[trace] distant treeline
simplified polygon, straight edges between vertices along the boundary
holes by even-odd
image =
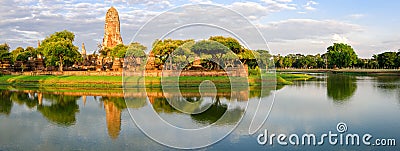
[[[400,51],[396,52],[385,52],[378,54],[373,55],[372,58],[366,59],[359,58],[351,46],[347,44],[339,43],[334,43],[333,45],[328,47],[326,53],[322,54],[311,55],[297,54],[289,54],[285,56],[278,55],[274,55],[275,67],[280,68],[292,68],[305,69],[326,68],[330,69],[335,68],[354,68],[377,69],[396,69],[400,68]]]

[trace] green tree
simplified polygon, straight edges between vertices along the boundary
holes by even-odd
[[[275,67],[277,68],[281,68],[284,67],[283,63],[283,59],[284,57],[278,54],[277,56],[274,56]]]
[[[21,53],[25,52],[25,49],[21,47],[17,47],[16,49],[11,51],[12,56],[12,60],[15,61],[16,61],[17,56]]]
[[[400,68],[400,48],[396,54],[397,58],[396,56],[396,61],[395,61],[397,69],[398,68]]]
[[[7,43],[3,43],[5,44],[1,44],[0,47],[0,61],[8,60],[11,59],[12,55],[11,57],[11,53],[9,53],[10,47]]]
[[[293,63],[293,59],[291,57],[287,56],[286,55],[283,59],[283,65],[285,68],[289,68],[292,67]]]
[[[271,67],[273,67],[273,60],[272,55],[268,52],[270,51],[264,50],[256,50],[256,52],[260,55],[256,58],[259,60],[260,65],[259,65],[261,69],[267,69]]]
[[[316,68],[317,66],[317,60],[315,56],[311,55],[308,55],[305,57],[307,61],[307,67],[310,68]]]
[[[8,53],[10,49],[9,45],[6,43],[2,44],[0,44],[0,53]]]
[[[235,53],[238,54],[243,51],[242,47],[239,42],[239,41],[231,37],[216,36],[212,36],[208,39],[210,40],[218,42],[225,46]]]
[[[33,47],[31,46],[29,46],[24,50],[32,53],[36,53],[36,49]]]
[[[396,52],[383,52],[385,53],[378,54],[377,59],[379,66],[383,68],[396,68],[396,62],[398,57]]]
[[[145,52],[144,52],[147,48],[139,43],[138,42],[134,42],[130,44],[126,52],[126,56],[132,56],[136,58],[142,58],[146,56]]]
[[[128,48],[129,47],[123,44],[119,44],[117,45],[113,48],[112,48],[110,53],[110,57],[115,58],[124,58],[127,50]]]
[[[326,67],[325,64],[326,66],[325,61],[324,59],[325,55],[322,55],[322,56],[319,54],[318,54],[314,57],[316,57],[317,67],[318,68],[325,68]]]
[[[221,61],[223,55],[227,53],[229,50],[230,49],[223,45],[218,42],[207,40],[202,40],[193,45],[192,50],[192,51],[198,55],[211,55],[212,57],[212,62],[213,66],[212,69],[220,69],[220,65],[222,65],[222,62],[218,62]]]
[[[134,42],[130,44],[126,51],[125,58],[126,59],[128,59],[124,61],[125,65],[130,65],[128,66],[134,67],[135,71],[137,68],[137,67],[141,67],[141,68],[145,67],[146,63],[145,65],[146,56],[145,51],[147,48],[139,43],[138,42]]]
[[[170,56],[172,52],[173,52],[179,47],[185,43],[188,42],[193,41],[195,41],[190,39],[188,40],[178,40],[166,39],[164,40],[157,40],[153,43],[153,47],[152,52],[156,58],[155,61],[156,66],[157,66],[161,67]]]
[[[192,63],[195,59],[195,53],[191,50],[193,46],[196,43],[193,41],[189,41],[177,48],[173,53],[173,58],[172,56],[173,61],[171,62],[181,69],[185,69],[183,68],[189,69],[191,66],[191,61]]]
[[[105,56],[110,56],[112,51],[112,49],[107,47],[102,48],[104,47],[100,47],[100,49],[98,50],[100,54],[100,55]]]
[[[365,59],[358,58],[357,60],[356,67],[361,68],[367,68],[367,60]]]
[[[243,64],[248,66],[251,69],[255,69],[258,65],[257,59],[261,57],[259,53],[256,51],[251,50],[249,49],[243,48],[243,50],[237,55]]]
[[[327,48],[327,57],[329,65],[332,67],[344,68],[352,66],[354,64],[356,64],[357,60],[357,54],[356,54],[351,46],[346,44],[340,43],[334,43],[334,45]]]
[[[28,46],[25,50],[25,52],[28,52],[32,55],[29,57],[37,58],[38,53],[39,54],[44,55],[40,53],[39,53],[36,48],[32,47],[33,46]]]
[[[379,68],[379,64],[377,60],[378,56],[377,55],[373,55],[373,58],[368,60],[367,66],[369,67],[367,68],[374,69]]]
[[[35,56],[39,53],[37,53],[36,49],[30,46],[29,46],[25,49],[21,47],[17,47],[15,50],[11,51],[12,58],[12,62],[19,61],[25,62],[28,61],[29,56],[30,57],[37,57]]]
[[[306,58],[307,57],[303,55],[303,56],[298,59],[298,64],[299,68],[302,68],[307,69],[309,64],[309,60]]]
[[[15,61],[20,61],[22,62],[21,69],[22,67],[22,72],[23,72],[25,67],[24,64],[26,64],[27,60],[28,62],[29,57],[33,57],[32,56],[31,52],[27,51],[21,53],[19,53],[16,58]]]
[[[63,68],[64,64],[71,65],[77,60],[82,57],[78,51],[78,47],[74,46],[73,43],[75,37],[74,33],[70,32],[71,31],[63,30],[65,31],[56,32],[45,39],[42,42],[38,50],[43,53],[46,60],[46,65],[57,66],[59,67],[59,71],[63,71]]]

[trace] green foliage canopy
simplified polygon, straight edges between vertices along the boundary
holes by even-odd
[[[357,63],[357,54],[356,54],[351,46],[346,44],[340,43],[334,43],[334,45],[327,48],[327,59],[330,66],[333,67],[344,68],[349,67]]]
[[[0,61],[8,60],[11,59],[12,56],[10,52],[9,54],[10,46],[6,43],[2,44],[0,44]]]
[[[215,41],[220,43],[228,48],[235,53],[238,54],[243,50],[241,45],[238,40],[235,39],[231,37],[215,36],[213,36],[208,39],[214,41]]]
[[[147,48],[139,43],[138,42],[135,42],[131,43],[126,51],[126,56],[132,56],[136,58],[142,58],[146,56],[145,51]]]
[[[81,57],[80,53],[78,51],[78,47],[74,46],[73,43],[75,37],[74,33],[70,32],[71,31],[63,30],[65,31],[56,32],[45,39],[42,42],[39,48],[38,49],[45,57],[46,65],[51,66],[58,66],[60,71],[63,71],[62,67],[63,69],[64,64],[70,65],[72,64]]]

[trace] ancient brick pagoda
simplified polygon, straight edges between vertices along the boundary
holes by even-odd
[[[120,32],[120,23],[118,11],[113,7],[112,7],[107,11],[105,21],[105,27],[104,32],[105,30],[102,47],[105,48],[105,47],[112,48],[119,44],[123,44],[123,43]]]
[[[123,44],[120,31],[120,21],[118,11],[113,7],[111,7],[107,12],[105,18],[104,38],[103,39],[102,47],[103,51],[106,48],[111,49],[115,47],[115,46],[119,44]],[[123,58],[114,58],[114,61],[111,57],[107,57],[101,56],[99,57],[98,57],[96,63],[97,61],[96,69],[97,71],[108,70],[113,69],[111,70],[118,71],[122,71],[122,66]]]

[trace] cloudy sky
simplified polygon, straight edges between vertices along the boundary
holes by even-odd
[[[197,4],[201,3],[214,4],[237,11],[251,21],[261,32],[267,41],[272,54],[282,54],[295,53],[314,54],[326,52],[326,48],[334,42],[342,42],[351,44],[360,57],[369,58],[373,54],[385,51],[397,51],[400,47],[400,16],[398,18],[400,1],[356,0],[352,1],[344,0],[326,1],[314,0],[271,0],[249,1],[232,1],[228,0],[220,1],[188,0],[110,0],[106,1],[92,0],[1,0],[0,5],[0,43],[8,43],[14,49],[19,46],[36,46],[38,41],[53,33],[64,29],[74,32],[76,36],[75,45],[80,46],[84,42],[88,51],[93,52],[102,40],[104,33],[104,25],[105,13],[109,7],[114,6],[119,11],[121,23],[121,33],[125,44],[129,43],[142,25],[152,18],[170,9],[186,4]],[[189,11],[187,15],[200,15],[193,11]]]

